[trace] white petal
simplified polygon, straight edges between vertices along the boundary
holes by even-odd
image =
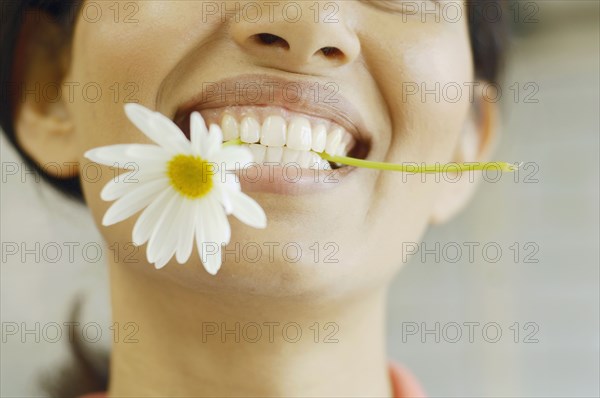
[[[223,207],[226,213],[227,214],[231,214],[233,210],[233,205],[229,196],[228,192],[223,183],[218,183],[214,185],[215,194]]]
[[[121,169],[125,169],[137,171],[141,174],[163,173],[167,170],[168,166],[169,157],[165,160],[143,159],[133,159],[117,164]]]
[[[172,156],[160,147],[155,145],[133,144],[118,144],[91,149],[84,154],[85,157],[97,163],[120,169],[132,170],[149,169],[156,169],[164,166]]]
[[[135,170],[139,171],[139,173],[147,174],[156,173],[165,173],[168,168],[168,161],[160,161],[145,159],[138,159],[140,160],[131,161],[125,164],[124,164],[128,169]]]
[[[202,208],[202,204],[199,200],[195,204],[196,209],[195,210],[194,219],[195,241],[197,248],[199,254],[202,255],[202,245],[205,240],[205,235],[203,223],[204,223],[204,218],[202,212],[201,213]]]
[[[158,112],[155,112],[155,116],[153,122],[157,128],[171,140],[173,145],[177,146],[177,152],[180,153],[191,154],[191,144],[185,135],[177,125],[170,119],[164,115]]]
[[[168,246],[163,246],[161,253],[157,259],[155,259],[154,264],[157,269],[163,268],[174,256],[177,248],[177,242],[172,242],[170,241]]]
[[[118,144],[116,145],[112,145],[99,147],[89,150],[84,153],[84,157],[96,163],[97,163],[117,168],[124,168],[124,165],[129,162],[134,160],[127,153],[128,149],[131,144]]]
[[[167,207],[168,203],[178,194],[174,190],[169,187],[157,196],[157,197],[142,213],[136,222],[133,229],[132,238],[133,243],[139,246],[145,243],[149,239],[161,216],[163,211]]]
[[[151,203],[159,193],[159,192],[165,188],[164,181],[160,180],[156,180],[142,184],[135,190],[127,194],[112,204],[105,214],[102,223],[105,226],[110,226],[126,219],[133,215]]]
[[[140,131],[157,144],[164,148],[163,142],[165,139],[163,135],[162,139],[158,131],[156,131],[152,121],[155,112],[141,105],[134,103],[128,103],[124,105],[125,114],[129,119]]]
[[[161,267],[170,261],[175,254],[177,247],[177,235],[173,238],[171,238],[172,229],[169,229],[169,233],[163,234],[168,238],[154,243],[153,245],[156,251],[151,261],[158,267],[159,263]],[[150,260],[150,255],[148,251],[147,256]],[[167,225],[162,228],[169,228]]]
[[[267,221],[265,212],[259,204],[250,197],[239,191],[228,190],[229,197],[233,204],[233,210],[232,214],[241,221],[246,224],[255,228],[265,228]]]
[[[204,267],[210,274],[215,275],[221,266],[221,260],[222,250],[221,245],[209,236],[213,233],[211,226],[214,221],[209,220],[211,204],[209,200],[199,202],[200,210],[196,216],[196,244]]]
[[[130,182],[131,176],[136,174],[136,170],[119,174],[116,178],[110,180],[103,188],[100,194],[101,199],[105,201],[113,201],[117,199],[139,186],[138,182]]]
[[[161,147],[156,145],[144,144],[129,144],[128,148],[126,148],[126,155],[134,159],[144,159],[156,161],[162,161],[166,162],[172,156]]]
[[[171,153],[179,153],[181,149],[179,134],[185,138],[182,132],[178,129],[176,125],[171,125],[164,123],[158,112],[154,112],[138,104],[133,103],[129,103],[125,105],[125,113],[133,124],[150,139]],[[173,126],[180,131],[174,131]],[[165,124],[167,125],[165,129]]]
[[[239,179],[232,179],[230,178],[223,182],[220,183],[225,185],[227,190],[231,190],[239,192],[240,190],[241,192],[241,185]]]
[[[102,190],[100,195],[102,200],[107,201],[111,201],[116,200],[139,187],[142,184],[155,180],[162,179],[166,188],[168,185],[168,178],[165,177],[164,173],[140,173],[136,171],[130,171],[119,175],[107,183]]]
[[[186,204],[187,200],[183,198],[179,198],[178,202],[174,210],[173,216],[170,220],[168,219],[168,224],[162,224],[165,231],[162,239],[160,239],[160,247],[155,246],[158,250],[157,254],[154,260],[156,266],[161,267],[170,261],[175,254],[180,242],[181,230],[185,219],[189,214],[189,210]]]
[[[233,170],[244,167],[253,162],[253,157],[251,151],[247,147],[241,146],[229,146],[221,149],[212,154],[210,160],[218,165],[220,170],[224,169]]]
[[[156,269],[161,269],[168,263],[172,256],[171,254],[171,256],[160,259],[156,261],[155,261],[154,265]]]
[[[222,247],[218,246],[215,253],[212,252],[213,249],[211,247],[211,253],[206,255],[203,259],[203,264],[206,271],[212,275],[216,275],[220,268],[222,264]]]
[[[212,154],[218,151],[222,144],[222,138],[223,140],[221,128],[215,124],[211,124],[207,138],[205,142],[205,147],[201,149],[203,159],[212,159]]]
[[[203,207],[202,210],[204,218],[205,238],[207,242],[214,242],[218,244],[228,244],[231,236],[231,229],[225,212],[218,200],[216,194],[212,194],[203,201],[202,202]]]
[[[213,182],[218,183],[224,184],[228,186],[232,189],[241,190],[240,181],[241,180],[240,175],[235,170],[222,168],[222,167],[215,163],[211,163],[213,166],[213,170],[215,173],[213,177]]]
[[[212,206],[214,211],[215,230],[219,231],[219,241],[226,245],[230,242],[231,236],[231,229],[230,224],[225,211],[218,198],[213,194]]]
[[[198,205],[197,201],[186,200],[183,205],[185,208],[184,212],[185,216],[180,227],[179,236],[179,240],[176,255],[177,262],[181,264],[187,262],[191,255],[193,249],[195,224],[196,216],[198,209]]]
[[[147,245],[147,260],[151,263],[153,263],[161,257],[161,253],[170,248],[168,240],[170,229],[176,216],[182,201],[181,196],[176,196],[172,198],[164,209],[160,217],[153,230]]]
[[[190,119],[190,135],[191,141],[192,151],[195,155],[200,156],[201,154],[201,149],[205,144],[208,131],[206,127],[206,123],[199,112],[192,112]]]

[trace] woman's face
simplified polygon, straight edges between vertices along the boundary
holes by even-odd
[[[355,156],[390,162],[442,163],[453,161],[462,132],[468,124],[471,104],[467,94],[455,101],[446,101],[441,90],[448,83],[461,85],[474,80],[466,14],[458,20],[436,19],[431,10],[442,6],[435,2],[415,2],[407,13],[405,1],[382,1],[265,2],[257,1],[131,1],[116,14],[115,5],[96,2],[85,18],[79,18],[74,35],[69,72],[64,81],[98,85],[104,91],[98,102],[76,100],[67,105],[74,124],[86,200],[99,226],[102,216],[110,204],[99,199],[100,190],[115,173],[106,168],[99,182],[81,154],[94,147],[122,143],[145,143],[148,139],[127,120],[122,105],[134,100],[183,124],[191,109],[200,111],[207,119],[219,123],[226,107],[238,122],[248,113],[262,121],[271,114],[284,116],[288,124],[292,118],[306,116],[314,125],[322,123],[341,126],[358,141]],[[429,179],[423,183],[421,176],[364,169],[341,169],[326,182],[297,184],[282,182],[266,186],[242,181],[243,187],[265,210],[269,222],[265,230],[252,229],[232,218],[232,240],[224,252],[223,265],[216,277],[205,272],[195,252],[185,266],[173,261],[159,271],[145,262],[145,247],[134,252],[128,244],[136,217],[111,227],[99,227],[109,247],[117,243],[121,262],[129,254],[127,265],[160,277],[166,277],[191,288],[252,291],[270,295],[338,294],[386,281],[402,262],[403,242],[417,242],[442,200],[442,186]],[[95,18],[97,8],[102,7],[102,18]],[[296,168],[287,170],[294,178]]]

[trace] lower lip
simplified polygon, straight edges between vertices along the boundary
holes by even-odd
[[[334,170],[301,169],[298,167],[287,167],[263,165],[254,164],[236,172],[242,188],[246,192],[262,192],[279,194],[284,195],[297,195],[310,194],[328,191],[336,188],[340,186],[355,168],[349,166]]]

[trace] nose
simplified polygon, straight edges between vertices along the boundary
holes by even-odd
[[[360,55],[360,42],[356,34],[344,23],[339,2],[273,2],[269,1],[261,2],[252,1],[253,5],[260,4],[260,18],[249,18],[242,8],[240,14],[231,20],[230,35],[242,50],[254,58],[258,64],[265,66],[297,73],[325,73],[324,69],[337,68],[352,63]],[[252,17],[258,16],[257,11]],[[277,3],[280,7],[273,7]]]

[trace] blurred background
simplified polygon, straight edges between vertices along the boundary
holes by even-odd
[[[508,175],[497,183],[483,183],[469,208],[461,216],[444,226],[432,228],[410,263],[395,281],[390,299],[389,344],[392,356],[407,364],[418,376],[431,396],[576,397],[599,397],[599,284],[599,165],[600,107],[599,2],[595,1],[520,1],[521,21],[527,13],[539,21],[517,25],[502,91],[502,134],[494,159],[525,162],[517,182]],[[424,250],[435,250],[435,243],[440,243],[440,262]],[[456,245],[462,247],[462,258],[452,264],[457,255]],[[469,322],[478,323],[472,325],[473,343],[469,341]],[[501,330],[502,337],[496,343],[496,330]],[[473,262],[469,257],[469,244],[473,249]],[[462,338],[455,342],[458,330],[462,331]],[[515,98],[516,87],[520,88],[519,99]],[[435,333],[436,321],[440,331]]]
[[[502,93],[502,132],[495,159],[524,163],[522,171],[493,183],[484,181],[469,209],[454,221],[431,229],[420,246],[406,247],[401,256],[413,252],[411,261],[394,282],[389,301],[389,356],[407,365],[419,378],[430,396],[459,397],[599,397],[599,312],[599,269],[600,1],[548,0],[515,2],[510,9],[515,31]],[[14,178],[6,178],[4,169],[1,187],[1,242],[23,242],[31,249],[39,242],[61,242],[64,254],[58,262],[38,262],[29,254],[25,262],[3,261],[1,268],[1,315],[3,338],[1,346],[0,396],[44,396],[37,381],[57,370],[69,357],[65,337],[52,344],[53,330],[46,330],[47,338],[36,342],[34,331],[25,343],[7,334],[13,326],[68,322],[74,298],[81,292],[86,292],[80,322],[109,323],[107,277],[101,257],[96,264],[69,261],[67,243],[88,244],[89,257],[94,258],[94,242],[101,241],[86,209],[68,201],[31,175],[25,175],[26,183]],[[3,164],[21,161],[2,136],[0,153]],[[106,358],[111,336],[105,336],[87,348]],[[53,248],[48,246],[48,258],[54,256]]]

